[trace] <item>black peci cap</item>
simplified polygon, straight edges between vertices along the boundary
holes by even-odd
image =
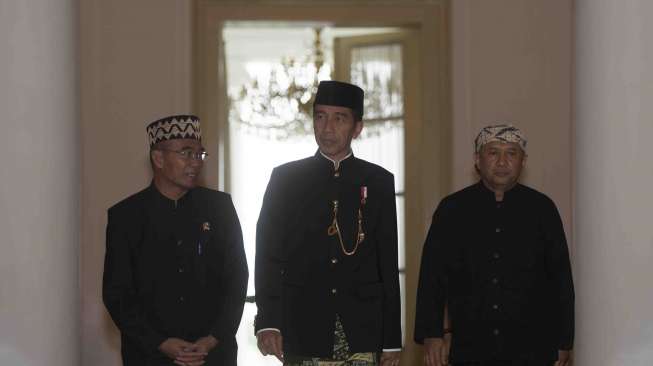
[[[362,121],[364,100],[364,91],[359,87],[355,85],[343,82],[329,80],[331,81],[321,81],[316,94],[314,104],[327,105],[345,107],[352,109],[356,121]]]

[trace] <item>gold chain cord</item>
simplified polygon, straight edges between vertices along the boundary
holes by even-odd
[[[352,251],[347,251],[344,244],[338,222],[337,218],[338,208],[338,201],[334,199],[333,204],[333,213],[334,215],[332,223],[329,227],[327,231],[329,236],[337,235],[343,254],[347,256],[350,256],[355,254],[360,244],[365,238],[365,234],[362,227],[362,221],[363,219],[362,210],[359,206],[358,213],[358,228],[356,238],[356,242]]]

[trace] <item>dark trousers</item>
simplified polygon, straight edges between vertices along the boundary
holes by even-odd
[[[494,360],[492,361],[483,361],[473,362],[455,363],[451,365],[455,366],[554,366],[555,361],[526,360],[503,361]]]

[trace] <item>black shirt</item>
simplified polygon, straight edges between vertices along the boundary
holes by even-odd
[[[519,184],[505,193],[503,201],[497,202],[493,193],[480,182],[444,198],[436,210],[424,247],[419,279],[415,331],[415,340],[420,343],[427,337],[442,337],[444,305],[448,306],[453,332],[451,358],[453,362],[523,359],[556,360],[558,350],[572,349],[574,329],[574,292],[567,244],[561,220],[553,201],[543,194]]]
[[[227,194],[199,187],[189,191],[177,201],[166,198],[153,185],[108,209],[107,246],[103,287],[103,297],[107,308],[121,332],[124,365],[162,356],[157,348],[166,338],[175,337],[192,342],[209,334],[221,341],[216,351],[224,351],[220,348],[232,348],[231,355],[235,358],[235,335],[242,313],[248,276],[240,226],[231,199]]]

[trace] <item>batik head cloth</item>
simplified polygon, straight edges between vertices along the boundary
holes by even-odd
[[[150,147],[151,147],[160,142],[173,139],[193,139],[201,141],[201,134],[200,121],[197,116],[189,115],[175,115],[160,119],[149,124],[146,129]]]
[[[526,151],[527,139],[521,130],[509,124],[497,124],[499,125],[494,125],[483,127],[474,141],[475,147],[475,152],[478,153],[485,144],[496,141],[506,143],[515,143],[519,145],[524,152]]]

